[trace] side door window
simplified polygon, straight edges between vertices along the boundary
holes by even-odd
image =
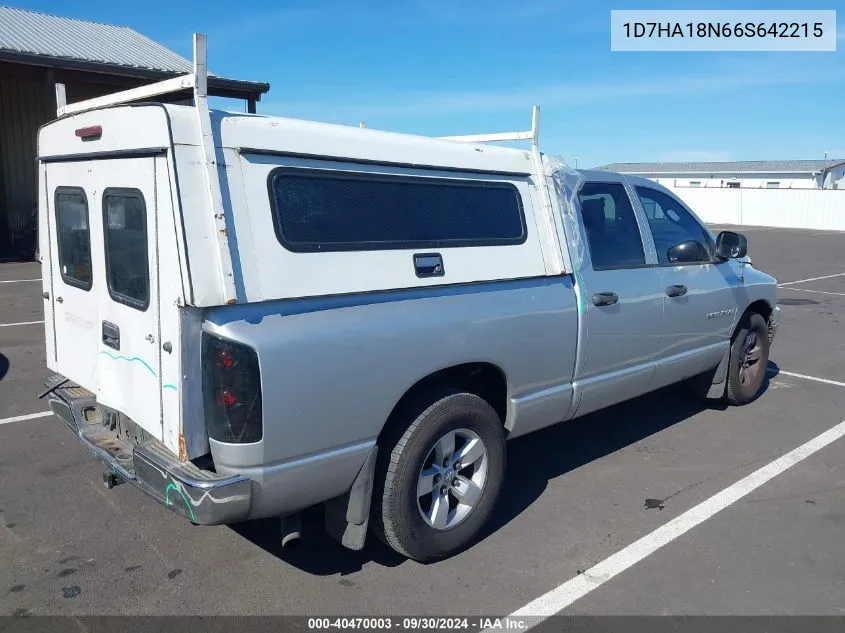
[[[589,182],[584,184],[579,193],[582,220],[586,233],[593,270],[603,270],[641,266],[646,264],[641,236],[632,205],[624,186],[620,183],[600,182]]]
[[[93,282],[89,221],[87,198],[83,189],[75,187],[57,187],[55,194],[55,210],[56,218],[59,268],[62,280],[67,284],[89,292]]]
[[[698,242],[703,248],[699,252],[693,263],[711,263],[715,245],[709,234],[678,200],[662,192],[646,187],[636,186],[635,189],[641,203],[652,233],[658,257],[658,264],[669,265],[676,263],[670,260],[669,249],[688,240]]]
[[[135,189],[107,188],[103,195],[103,216],[106,270],[108,290],[112,300],[142,311],[146,310],[149,304],[149,280],[147,223],[145,202],[141,192]]]

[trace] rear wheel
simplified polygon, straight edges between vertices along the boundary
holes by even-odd
[[[768,327],[764,318],[758,313],[746,313],[732,341],[725,398],[732,405],[743,405],[755,399],[759,393],[764,382],[769,353]]]
[[[490,515],[501,487],[505,465],[505,441],[502,423],[493,408],[483,399],[473,394],[450,391],[434,394],[424,401],[432,404],[410,409],[391,437],[386,439],[376,487],[375,522],[383,540],[399,553],[422,562],[440,559],[455,553],[470,544]]]

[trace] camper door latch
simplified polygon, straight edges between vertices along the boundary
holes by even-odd
[[[103,344],[117,350],[120,350],[120,334],[119,327],[116,325],[107,321],[102,321],[102,340]]]
[[[49,292],[46,292],[46,291],[42,293],[42,298],[46,300],[50,298]]]
[[[155,339],[153,335],[152,334],[148,334],[144,339],[150,343],[154,343]]]

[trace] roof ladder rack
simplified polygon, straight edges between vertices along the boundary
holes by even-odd
[[[56,88],[58,117],[75,114],[94,109],[146,100],[153,97],[182,92],[187,89],[192,90],[204,167],[208,203],[212,213],[213,226],[217,240],[221,277],[222,299],[228,304],[237,302],[237,295],[227,228],[218,170],[215,145],[208,104],[207,36],[203,34],[193,33],[193,72],[151,84],[71,104],[66,104],[63,86],[57,84]]]
[[[532,122],[531,129],[527,131],[484,134],[449,136],[439,137],[444,140],[450,140],[464,142],[473,142],[480,143],[502,141],[531,140],[532,145],[538,145],[539,139],[539,125],[540,107],[535,105],[532,110]]]
[[[551,274],[560,274],[571,268],[568,260],[568,251],[562,247],[560,229],[554,215],[542,161],[542,157],[539,146],[540,108],[536,104],[532,109],[532,118],[531,129],[527,131],[466,135],[439,137],[444,140],[474,143],[526,140],[530,140],[532,159],[534,164],[535,180],[540,193],[543,209],[543,215],[550,234],[555,242],[550,250],[552,266],[546,270]]]

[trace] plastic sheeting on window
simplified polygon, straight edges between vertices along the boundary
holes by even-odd
[[[563,223],[564,234],[561,241],[561,248],[568,249],[572,272],[575,282],[574,289],[578,296],[578,310],[581,315],[586,311],[587,304],[581,272],[585,262],[586,246],[579,223],[580,203],[578,197],[578,193],[585,180],[583,174],[567,165],[561,157],[546,157],[545,175],[551,180],[551,188],[548,195],[556,198]]]
[[[561,248],[568,248],[573,273],[577,276],[584,264],[586,251],[586,246],[581,232],[578,218],[579,210],[578,192],[585,179],[582,174],[566,164],[561,157],[546,157],[545,164],[546,176],[550,177],[551,183],[550,196],[556,197],[560,214],[563,221],[563,228],[566,242],[561,244]]]

